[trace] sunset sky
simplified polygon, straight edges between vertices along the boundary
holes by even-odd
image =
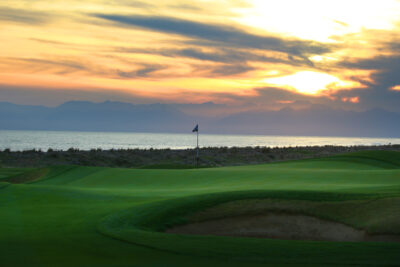
[[[138,103],[200,103],[210,101],[229,105],[262,109],[278,109],[286,106],[308,104],[322,104],[337,108],[360,110],[382,108],[393,111],[400,111],[400,0],[367,1],[363,0],[292,0],[270,1],[263,0],[185,1],[72,0],[66,1],[34,0],[2,0],[0,6],[0,100],[23,104],[39,104],[53,106],[71,100],[105,101],[110,100]]]

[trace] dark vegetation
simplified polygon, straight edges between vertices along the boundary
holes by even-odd
[[[195,149],[178,150],[168,149],[114,149],[108,150],[94,149],[86,151],[71,148],[66,151],[58,151],[50,149],[46,152],[38,150],[14,151],[7,149],[0,151],[0,166],[7,167],[41,167],[59,165],[69,165],[92,166],[162,169],[178,169],[193,168],[195,160]],[[240,165],[257,164],[281,161],[316,158],[351,152],[371,150],[400,151],[400,145],[385,145],[383,146],[316,146],[272,148],[264,147],[220,147],[218,148],[214,147],[200,148],[200,154],[199,167],[231,166]]]

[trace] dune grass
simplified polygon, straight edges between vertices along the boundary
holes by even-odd
[[[400,165],[400,153],[372,151],[336,156],[328,158],[249,166],[193,169],[134,169],[68,166],[49,167],[33,180],[30,175],[41,169],[0,169],[0,253],[2,266],[192,266],[216,265],[222,266],[307,265],[400,265],[400,243],[346,243],[291,241],[245,238],[176,235],[161,233],[168,226],[188,222],[194,212],[220,205],[219,216],[227,216],[235,211],[229,203],[244,205],[248,201],[265,200],[303,212],[341,222],[376,233],[399,233]]]

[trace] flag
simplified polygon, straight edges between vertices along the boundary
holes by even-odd
[[[198,123],[192,131],[193,132],[198,132],[199,130]]]

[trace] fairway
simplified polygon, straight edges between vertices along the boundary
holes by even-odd
[[[256,215],[269,211],[292,212],[337,222],[371,234],[400,236],[400,153],[387,151],[369,151],[340,155],[327,158],[233,167],[191,169],[134,169],[70,166],[56,166],[37,169],[0,168],[0,244],[1,266],[223,266],[330,265],[334,266],[349,265],[394,266],[400,264],[400,242],[350,242],[304,241],[221,236],[169,234],[164,231],[173,226],[205,220],[203,210],[208,210],[207,216],[217,218],[236,216],[248,213]]]

